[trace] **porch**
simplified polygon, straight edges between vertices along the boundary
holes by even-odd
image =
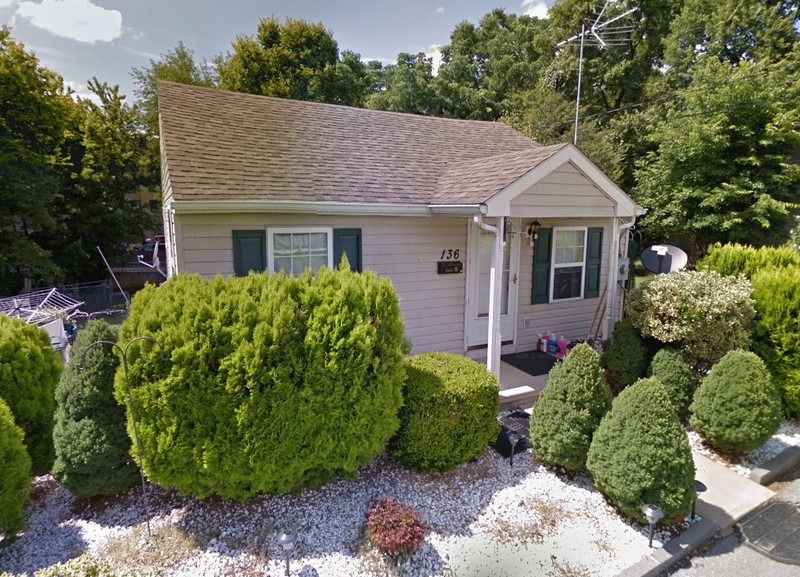
[[[500,410],[508,410],[516,408],[530,409],[547,383],[549,376],[548,374],[533,376],[501,360],[499,381],[500,387]],[[485,363],[486,359],[480,361]]]

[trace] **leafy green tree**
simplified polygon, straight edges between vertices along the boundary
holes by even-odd
[[[55,405],[54,390],[63,369],[60,354],[53,349],[48,334],[43,330],[18,319],[12,319],[0,313],[0,397],[7,403],[13,414],[17,425],[23,430],[25,437],[24,441],[31,458],[33,474],[38,475],[49,473],[54,459],[52,434]]]
[[[701,257],[710,243],[739,241],[760,244],[777,230],[783,236],[789,213],[796,198],[795,188],[800,179],[800,167],[793,160],[792,153],[800,147],[800,85],[797,81],[798,60],[789,59],[775,64],[747,61],[732,65],[711,56],[700,60],[694,68],[690,85],[676,93],[675,100],[665,105],[666,112],[647,137],[655,148],[639,161],[636,176],[635,199],[650,209],[641,222],[653,236],[664,238],[686,234],[693,255]]]
[[[587,465],[596,487],[616,505],[624,515],[642,522],[647,522],[640,508],[650,502],[660,507],[665,514],[664,523],[671,523],[681,519],[690,511],[695,495],[694,481],[695,469],[686,430],[679,421],[664,387],[656,378],[640,380],[621,392],[595,432],[587,457]]]
[[[611,391],[604,382],[597,353],[586,343],[577,346],[551,370],[548,382],[534,406],[530,429],[531,444],[536,458],[544,462],[562,466],[570,470],[580,470],[585,466],[587,454],[595,431],[611,406]]]
[[[5,401],[0,396],[0,462],[2,466],[0,470],[0,543],[6,544],[13,540],[17,532],[24,527],[25,520],[23,508],[29,494],[31,485],[31,460],[26,450],[23,431],[16,425],[14,416]]]
[[[0,32],[0,100],[2,107],[0,118],[0,204],[3,208],[0,216],[0,293],[17,293],[22,287],[23,279],[28,278],[37,283],[49,284],[61,278],[61,272],[46,249],[37,243],[37,235],[47,235],[57,227],[53,206],[60,191],[59,171],[65,163],[62,153],[66,120],[73,103],[64,89],[61,77],[40,65],[38,59],[21,44],[11,39],[9,28],[1,27]]]
[[[105,344],[93,346],[84,355],[83,351],[94,342],[102,340],[116,342],[118,331],[104,321],[92,321],[79,332],[73,349],[74,353],[55,390],[56,406],[53,436],[56,458],[52,473],[54,477],[74,494],[80,497],[118,494],[130,488],[138,478],[138,470],[130,457],[131,442],[126,431],[126,408],[114,399],[114,375],[121,362],[115,348]]]
[[[240,92],[300,100],[318,100],[312,88],[314,79],[329,66],[335,66],[338,58],[338,46],[331,33],[320,23],[314,24],[301,20],[287,19],[282,25],[276,17],[260,19],[255,36],[238,36],[232,44],[234,51],[218,64],[220,88]]]
[[[441,116],[441,106],[437,99],[431,58],[422,53],[414,55],[407,53],[402,53],[398,55],[396,64],[386,66],[383,70],[385,88],[368,96],[366,100],[366,107],[376,109],[435,116]]]

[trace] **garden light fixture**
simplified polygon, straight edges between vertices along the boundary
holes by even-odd
[[[511,446],[510,461],[510,467],[514,468],[513,467],[513,463],[515,448],[516,444],[520,441],[520,435],[512,430],[507,433],[506,437]]]
[[[649,524],[649,547],[652,548],[652,543],[654,528],[655,524],[664,517],[664,513],[657,505],[651,504],[644,504],[641,509]]]
[[[696,504],[699,494],[704,492],[707,490],[707,486],[699,480],[695,480],[694,484],[695,488],[695,492],[696,492],[692,507],[691,519],[694,520],[696,517]]]
[[[290,533],[283,532],[280,537],[280,543],[285,552],[286,556],[286,568],[285,573],[286,577],[289,577],[290,573],[290,564],[291,552],[294,546],[294,536]]]

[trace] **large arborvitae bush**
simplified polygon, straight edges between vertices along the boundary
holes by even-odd
[[[596,486],[624,515],[642,522],[646,520],[640,508],[645,504],[655,504],[664,511],[666,523],[684,517],[691,509],[695,494],[694,482],[695,472],[691,451],[686,431],[679,421],[664,387],[656,378],[640,380],[621,392],[595,432],[587,457],[587,465]]]
[[[205,280],[195,275],[179,275],[157,288],[147,287],[132,300],[130,315],[122,327],[120,341],[127,342],[135,336],[150,335],[159,341],[170,359],[163,360],[160,347],[144,340],[133,345],[129,353],[131,382],[143,452],[143,470],[150,480],[201,497],[212,494],[241,499],[263,492],[284,492],[320,484],[335,474],[349,474],[378,455],[397,428],[404,376],[403,327],[398,300],[390,281],[370,273],[353,273],[346,265],[340,271],[322,270],[313,278],[308,274],[296,279],[280,274]],[[115,391],[119,402],[125,399],[124,378],[118,371]]]
[[[50,472],[54,458],[52,434],[55,405],[54,390],[63,369],[59,353],[53,349],[49,336],[44,330],[0,313],[0,397],[5,400],[14,416],[16,423],[25,433],[25,444],[31,458],[34,476]]]
[[[52,472],[54,477],[78,497],[119,494],[130,488],[138,478],[138,469],[130,458],[131,442],[126,432],[125,407],[114,399],[114,375],[120,364],[120,356],[115,348],[107,344],[95,345],[83,354],[86,347],[99,340],[116,342],[118,330],[104,321],[92,321],[79,332],[73,348],[73,355],[56,388],[56,409],[53,435],[56,457]]]
[[[607,371],[609,385],[616,394],[620,391],[645,375],[648,361],[648,351],[640,332],[632,323],[630,319],[624,319],[616,322],[614,327],[613,338],[603,342],[603,352],[600,362],[601,366]]]
[[[666,274],[659,274],[631,291],[626,304],[626,312],[633,324],[643,335],[678,348],[693,369],[700,372],[708,369],[730,350],[744,348],[749,344],[755,312],[749,280],[741,276],[725,277],[714,271],[677,271]]]
[[[688,414],[688,408],[691,402],[696,388],[697,380],[693,372],[679,351],[670,347],[665,347],[656,353],[652,360],[648,371],[648,375],[656,378],[663,384],[679,418],[683,420]]]
[[[760,271],[753,278],[753,294],[756,304],[757,316],[752,345],[752,349],[766,364],[781,392],[786,410],[793,415],[800,415],[800,267]]]
[[[17,532],[25,526],[24,506],[30,492],[31,482],[31,460],[27,452],[23,441],[24,433],[15,423],[14,417],[8,405],[0,397],[0,544],[4,544],[13,540]]]
[[[548,383],[534,406],[530,426],[530,440],[536,458],[546,463],[560,465],[571,470],[579,470],[585,466],[587,454],[594,432],[611,405],[611,391],[604,382],[600,367],[598,354],[587,343],[577,345],[561,362],[556,364],[550,372]]]
[[[752,246],[735,243],[730,243],[723,245],[718,243],[710,248],[707,254],[698,264],[697,269],[715,271],[724,276],[730,276],[743,275],[750,279],[762,269],[796,267],[800,266],[800,254],[789,246],[756,248]]]
[[[690,408],[691,415],[690,424],[709,444],[724,451],[743,452],[760,447],[776,432],[782,419],[782,412],[780,396],[763,361],[755,353],[744,351],[731,351],[716,364],[697,390]]]
[[[438,352],[429,352],[413,356],[407,361],[407,378],[403,391],[404,405],[400,412],[400,429],[391,444],[391,452],[404,466],[421,471],[443,471],[478,456],[498,434],[499,389],[496,377],[481,364],[460,355]]]

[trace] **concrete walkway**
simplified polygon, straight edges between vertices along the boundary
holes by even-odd
[[[716,535],[726,535],[732,532],[734,525],[772,498],[775,493],[771,490],[750,479],[744,477],[725,466],[702,455],[693,453],[696,469],[696,478],[706,486],[707,490],[699,495],[696,504],[696,512],[703,518],[678,536],[660,547],[654,547],[652,553],[622,573],[622,577],[656,577],[676,564]]]

